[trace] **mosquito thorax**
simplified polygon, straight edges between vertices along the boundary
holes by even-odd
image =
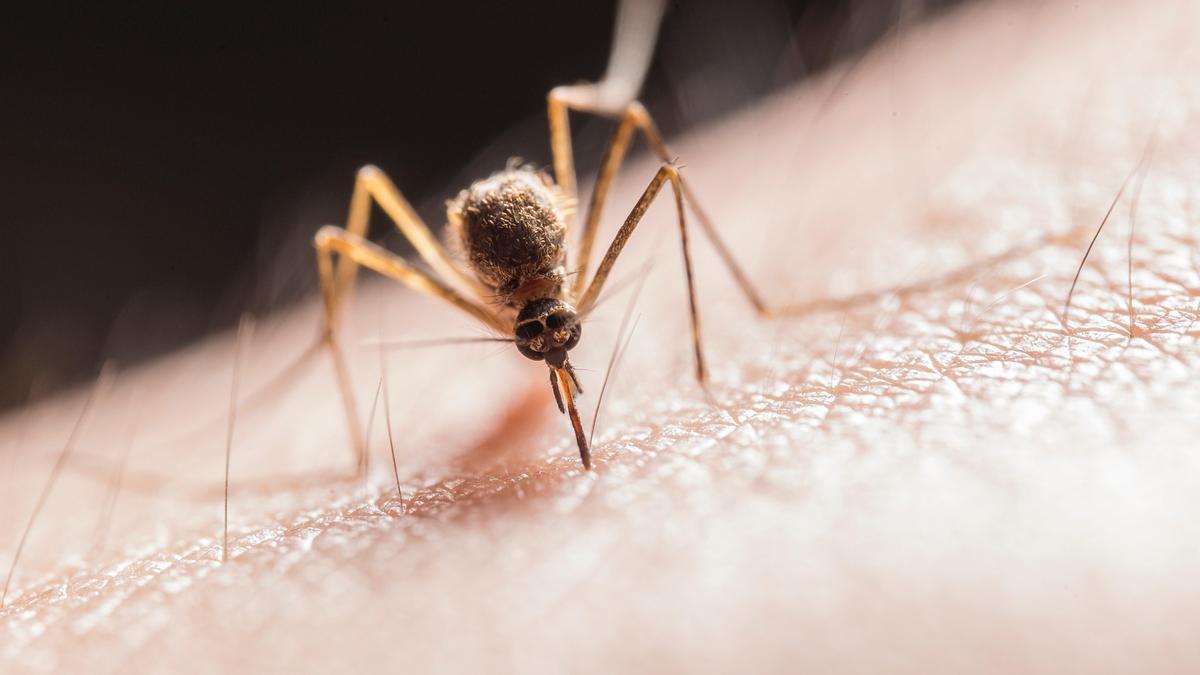
[[[530,299],[555,296],[560,291],[563,279],[565,215],[569,209],[568,200],[547,173],[532,168],[512,165],[507,169],[475,182],[448,203],[447,215],[453,241],[462,252],[477,278],[508,306],[518,309]]]
[[[566,361],[566,353],[575,347],[581,336],[581,328],[575,308],[558,298],[542,298],[528,301],[519,312],[514,327],[515,344],[522,355],[534,360],[545,360],[550,366],[563,367]]]

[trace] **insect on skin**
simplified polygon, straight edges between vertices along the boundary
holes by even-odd
[[[449,236],[466,268],[452,257],[385,174],[372,165],[358,171],[345,228],[329,225],[318,230],[314,241],[325,310],[325,339],[333,356],[352,441],[362,466],[363,440],[356,422],[357,410],[337,338],[337,320],[360,265],[454,305],[498,334],[497,341],[512,342],[523,357],[545,363],[559,411],[570,417],[584,468],[591,468],[590,448],[575,403],[581,390],[568,354],[582,339],[583,328],[621,252],[652,202],[669,182],[674,197],[687,282],[696,378],[704,386],[706,375],[684,205],[685,200],[748,299],[762,315],[782,314],[766,307],[693,197],[647,110],[633,98],[648,64],[662,2],[623,3],[608,72],[599,84],[555,88],[548,94],[548,113],[554,174],[515,164],[470,185],[448,203]],[[588,266],[605,200],[635,132],[643,137],[662,164],[626,218],[589,281]],[[578,252],[569,257],[567,246],[576,195],[576,180],[568,117],[571,110],[613,118],[617,123],[604,152],[580,232]],[[432,271],[420,269],[366,239],[371,202],[378,203]]]

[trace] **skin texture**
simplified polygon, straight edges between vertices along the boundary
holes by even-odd
[[[0,653],[9,671],[338,672],[417,670],[516,672],[797,670],[824,672],[1195,672],[1200,660],[1194,629],[1200,614],[1200,462],[1195,453],[1200,401],[1200,254],[1196,245],[1200,156],[1195,3],[974,4],[884,45],[848,73],[838,71],[673,142],[692,185],[773,303],[811,303],[803,317],[758,320],[698,236],[696,270],[713,381],[711,404],[692,380],[682,271],[669,203],[655,206],[614,274],[640,278],[639,265],[653,259],[634,312],[638,329],[610,387],[594,444],[595,472],[582,472],[567,422],[553,411],[544,371],[501,344],[390,353],[389,400],[404,499],[398,499],[380,414],[371,436],[372,480],[365,486],[348,478],[350,457],[328,358],[310,358],[286,383],[268,384],[312,342],[320,306],[260,321],[244,358],[243,403],[233,441],[230,561],[220,563],[223,454],[233,340],[227,335],[125,374],[98,404],[31,538],[0,623]],[[372,339],[478,335],[469,318],[391,285],[363,282],[347,317],[347,349],[364,416],[381,373]],[[4,542],[14,542],[82,404],[82,391],[9,416],[0,425]],[[573,354],[592,405],[630,292],[602,304]],[[1127,177],[1138,165],[1081,275],[1067,319],[1062,306],[1082,252]],[[614,204],[632,204],[657,165],[635,160],[614,187]],[[118,495],[103,541],[104,503]],[[120,488],[109,485],[127,450]]]

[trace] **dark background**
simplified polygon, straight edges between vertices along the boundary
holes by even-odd
[[[106,357],[125,365],[231,324],[244,309],[261,312],[295,302],[316,287],[310,236],[322,223],[342,223],[356,167],[369,162],[383,167],[435,228],[443,223],[442,201],[471,179],[500,167],[510,154],[548,164],[544,95],[554,85],[600,77],[606,62],[616,2],[554,2],[331,3],[322,8],[275,7],[116,8],[95,3],[67,9],[36,2],[6,14],[0,36],[0,351],[0,409],[91,376]],[[671,4],[644,97],[668,135],[735,109],[775,88],[861,54],[872,42],[951,1],[688,0]],[[607,128],[602,122],[576,122],[584,176]],[[376,216],[373,235],[385,232]]]

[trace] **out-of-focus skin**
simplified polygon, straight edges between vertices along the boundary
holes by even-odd
[[[239,416],[233,448],[230,561],[221,563],[221,482],[232,335],[123,374],[99,405],[32,536],[0,620],[0,653],[7,672],[288,672],[437,671],[1190,672],[1200,668],[1200,454],[1200,365],[1196,321],[1200,311],[1200,86],[1194,41],[1200,20],[1195,2],[972,4],[881,47],[849,73],[835,72],[673,142],[686,176],[772,301],[819,303],[800,319],[765,321],[754,317],[701,237],[695,247],[714,407],[692,381],[683,278],[668,202],[655,206],[615,274],[631,276],[649,256],[656,261],[636,308],[638,330],[609,392],[595,441],[595,471],[582,472],[568,423],[554,412],[544,373],[506,345],[395,352],[388,363],[404,504],[396,499],[380,416],[372,436],[372,480],[367,489],[349,479],[351,457],[327,358],[320,357]],[[3,566],[81,404],[80,392],[10,415],[0,423]],[[379,333],[405,338],[476,335],[470,319],[392,285],[365,281],[356,292],[347,342],[364,417],[380,374],[375,349],[361,344]],[[319,306],[261,322],[250,346],[242,389],[249,397],[304,349],[318,329]],[[629,292],[609,300],[589,323],[572,360],[583,370],[589,414]],[[1126,176],[1143,160],[1144,177],[1130,181],[1079,282],[1068,323],[1062,305],[1081,254]],[[131,433],[134,437],[107,536],[97,541],[110,477]],[[613,204],[631,204],[656,167],[635,160],[614,192]],[[1136,196],[1132,265],[1133,331],[1130,335],[1125,255]],[[863,293],[857,303],[822,302]]]

